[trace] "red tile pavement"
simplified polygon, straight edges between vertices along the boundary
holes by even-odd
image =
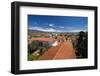
[[[49,47],[48,51],[43,54],[40,58],[42,60],[46,60],[53,59],[60,48],[60,46],[54,46],[50,48]]]
[[[75,59],[76,58],[75,51],[73,48],[72,44],[70,40],[68,40],[65,42],[58,43],[60,44],[58,46],[54,46],[48,49],[48,51],[43,54],[40,58],[42,60],[46,60],[59,59]]]

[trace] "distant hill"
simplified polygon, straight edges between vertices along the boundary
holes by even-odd
[[[55,33],[59,33],[57,34],[61,33],[74,34],[78,34],[80,32],[48,32],[36,30],[29,30],[28,28],[28,33],[46,33],[44,34],[49,33],[47,34]]]
[[[44,36],[48,36],[50,34],[56,33],[57,34],[61,34],[74,35],[79,35],[79,32],[47,32],[36,30],[29,30],[28,28],[28,35],[38,36],[36,35],[40,36],[38,35]]]
[[[43,32],[45,31],[33,30],[29,30],[28,28],[28,32],[37,32],[35,33],[39,32]]]
[[[28,35],[35,36],[39,36],[43,37],[41,36],[45,37],[43,36],[49,36],[47,35],[52,33],[51,32],[47,32],[35,30],[28,30]]]

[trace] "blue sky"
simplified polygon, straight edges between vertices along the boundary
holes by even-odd
[[[48,32],[76,32],[83,31],[87,31],[88,21],[88,17],[84,17],[72,16],[54,16],[40,15],[28,15],[28,29],[32,30],[36,30]]]

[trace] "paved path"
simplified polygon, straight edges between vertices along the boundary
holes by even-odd
[[[73,48],[73,47],[70,37],[68,40],[63,42],[58,42],[60,43],[56,46],[54,46],[48,49],[48,51],[43,54],[40,58],[42,60],[46,60],[59,59],[75,59],[76,58],[75,51]]]

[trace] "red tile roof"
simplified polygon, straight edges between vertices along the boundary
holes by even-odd
[[[56,40],[53,38],[32,38],[31,41],[37,40],[42,41],[54,42]]]

